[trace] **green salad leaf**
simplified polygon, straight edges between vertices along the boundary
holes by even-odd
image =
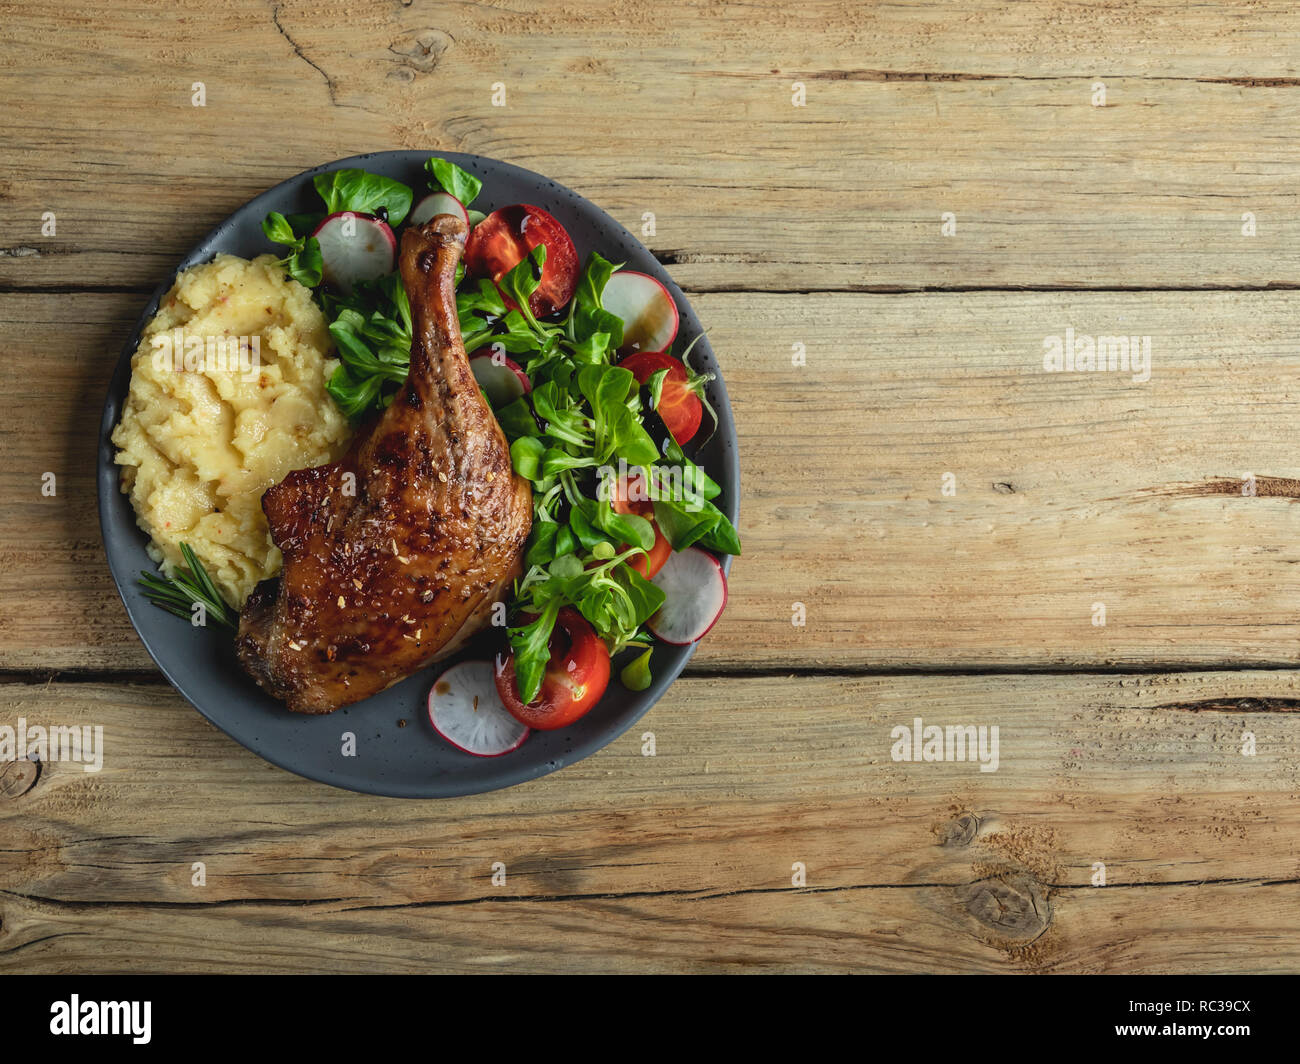
[[[316,175],[312,182],[325,204],[327,214],[349,211],[374,215],[382,208],[386,211],[388,224],[395,229],[403,221],[412,206],[413,192],[408,186],[394,179],[357,169],[342,169]]]
[[[300,235],[285,216],[276,212],[270,212],[262,222],[263,233],[273,242],[288,245],[291,252],[278,262],[289,276],[306,287],[313,288],[320,284],[323,265],[319,244],[315,237]]]
[[[467,209],[482,189],[482,181],[455,164],[440,157],[430,157],[424,165],[434,183],[444,191],[458,199]]]
[[[285,216],[277,212],[270,212],[262,221],[262,229],[265,235],[273,242],[283,244],[295,244],[298,238]]]
[[[646,649],[643,653],[636,657],[623,668],[620,674],[620,679],[624,686],[630,690],[641,691],[648,688],[652,680],[652,675],[650,669],[650,661],[653,649]]]
[[[569,337],[576,342],[587,341],[598,335],[605,335],[604,345],[607,351],[616,351],[622,343],[624,324],[621,318],[603,308],[602,299],[604,288],[609,279],[620,267],[611,263],[596,252],[592,252],[580,275],[574,297],[570,305],[568,321]]]
[[[327,382],[326,389],[342,411],[355,422],[388,405],[408,374],[413,325],[409,300],[398,274],[394,273],[372,282],[359,283],[348,296],[325,295],[325,308],[334,315],[328,329],[335,342],[340,364]]]
[[[515,656],[516,681],[524,704],[533,701],[540,689],[545,670],[550,658],[549,643],[562,602],[558,596],[551,596],[541,608],[540,613],[523,625],[508,629],[508,637]]]
[[[539,244],[526,255],[497,282],[501,292],[512,300],[525,321],[536,333],[544,333],[544,329],[534,316],[529,304],[529,300],[539,287],[547,254],[545,244]]]

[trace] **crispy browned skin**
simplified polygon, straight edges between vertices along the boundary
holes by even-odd
[[[508,446],[471,373],[459,331],[453,277],[467,237],[464,222],[442,214],[403,236],[399,270],[412,307],[414,329],[409,376],[390,407],[355,439],[347,455],[338,462],[294,472],[267,491],[262,501],[273,539],[285,556],[281,577],[258,585],[241,613],[236,649],[242,665],[261,686],[296,712],[325,713],[367,697],[453,651],[488,622],[491,609],[517,575],[532,516],[529,482],[513,474]]]

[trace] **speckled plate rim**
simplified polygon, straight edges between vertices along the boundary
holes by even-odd
[[[179,272],[226,250],[251,257],[249,250],[232,250],[236,229],[252,220],[257,226],[268,211],[283,208],[285,200],[308,195],[315,175],[346,167],[416,169],[431,155],[442,155],[484,179],[484,200],[494,179],[506,179],[562,194],[585,223],[605,230],[609,239],[591,242],[607,257],[657,277],[675,297],[682,320],[679,337],[691,337],[704,331],[688,301],[660,263],[630,232],[589,200],[540,174],[497,160],[456,152],[402,150],[367,153],[329,162],[299,173],[251,199],[207,233],[150,296],[122,350],[106,396],[100,427],[97,479],[100,526],[112,576],[128,616],[148,653],[168,681],[212,724],[267,762],[304,778],[353,791],[388,797],[457,797],[511,787],[551,773],[587,757],[614,741],[644,716],[680,674],[696,648],[657,646],[653,684],[643,692],[628,692],[614,681],[609,693],[620,692],[619,706],[603,714],[611,694],[586,718],[562,732],[534,733],[516,754],[539,740],[571,733],[563,748],[547,758],[477,758],[457,752],[482,770],[456,772],[452,779],[393,780],[326,757],[320,747],[309,753],[260,738],[256,719],[246,720],[225,708],[227,699],[187,672],[184,623],[147,603],[134,583],[141,568],[153,569],[128,500],[122,495],[110,436],[118,420],[129,382],[131,358],[144,328]],[[735,424],[722,377],[706,336],[701,338],[692,355],[694,364],[715,374],[707,395],[719,418],[718,430],[697,459],[722,488],[720,507],[735,524],[738,518],[739,470]],[[245,686],[242,701],[269,702],[286,720],[306,722],[344,718],[353,729],[366,726],[359,718],[374,702],[418,695],[412,712],[424,727],[408,730],[409,743],[443,742],[429,726],[422,705],[430,681],[451,662],[440,662],[375,696],[323,718],[291,714],[254,686],[238,669],[224,681]],[[179,627],[165,643],[157,637],[160,618]],[[540,202],[571,229],[562,211]],[[217,633],[195,630],[200,639],[222,638]],[[444,743],[434,760],[444,760],[451,747]],[[723,572],[730,572],[732,557],[722,557]],[[265,240],[258,253],[275,249]],[[588,249],[579,246],[581,260]]]

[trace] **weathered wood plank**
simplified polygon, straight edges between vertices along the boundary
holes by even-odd
[[[192,910],[165,907],[77,906],[5,900],[0,970],[37,974],[167,973],[622,973],[1056,973],[1087,974],[1288,973],[1300,968],[1300,948],[1295,933],[1295,884],[1245,883],[1068,891],[1052,900],[1052,918],[1060,927],[1027,944],[1008,946],[970,934],[958,938],[949,911],[966,900],[949,888],[748,894],[569,899],[552,902],[489,901],[446,907],[353,908],[336,903],[286,907],[264,903]],[[986,893],[990,907],[999,895]]]
[[[690,290],[839,289],[884,286],[1166,286],[1298,283],[1289,252],[1300,237],[1294,194],[1300,147],[1288,133],[1300,118],[1294,57],[1300,19],[1286,4],[1266,3],[1225,20],[1217,9],[1194,15],[1173,4],[1042,4],[868,5],[830,0],[801,6],[796,22],[785,5],[747,5],[730,13],[694,3],[651,11],[641,4],[516,5],[357,6],[345,2],[196,4],[155,33],[156,5],[136,1],[107,21],[73,10],[10,8],[0,68],[0,130],[11,151],[0,193],[0,286],[132,285],[151,289],[199,237],[252,195],[309,166],[366,149],[420,147],[467,150],[528,166],[576,188],[637,232],[647,211],[657,220],[649,242]],[[55,238],[39,232],[46,210],[59,218]],[[191,106],[193,82],[206,83],[206,107]],[[942,213],[957,215],[956,236],[940,235]],[[791,104],[795,81],[807,87],[807,105]],[[1106,107],[1091,103],[1098,78],[1106,84]],[[1257,218],[1257,236],[1241,235],[1246,211]],[[491,104],[496,83],[506,85],[506,107]]]
[[[911,666],[1294,663],[1300,631],[1300,560],[1294,432],[1300,397],[1286,382],[1300,369],[1300,296],[1284,293],[797,295],[712,294],[695,300],[724,369],[740,427],[744,556],[736,563],[728,612],[701,647],[697,665],[717,667]],[[113,591],[99,544],[91,473],[103,388],[139,299],[129,295],[27,295],[6,297],[0,312],[9,413],[0,433],[6,460],[0,473],[0,668],[149,668]],[[1069,328],[1094,335],[1122,332],[1152,337],[1151,379],[1134,384],[1131,373],[1046,373],[1042,367],[1044,338]],[[58,474],[58,496],[40,495],[43,472]],[[807,367],[791,366],[793,345],[807,349]],[[804,627],[791,624],[796,601],[807,607]],[[1106,606],[1105,626],[1093,624],[1097,602]],[[955,496],[943,495],[948,473],[955,477]]]
[[[680,680],[643,724],[594,757],[522,788],[447,803],[382,800],[329,789],[271,768],[215,731],[164,685],[7,685],[0,688],[0,724],[102,724],[107,738],[102,772],[51,762],[28,790],[6,777],[0,788],[0,969],[17,971],[386,969],[651,970],[1282,970],[1300,963],[1297,898],[1300,672],[1119,676]],[[973,763],[903,763],[891,759],[892,729],[921,717],[927,725],[999,725],[999,769],[985,774]],[[641,756],[642,730],[655,732],[656,757]],[[206,863],[206,886],[191,885],[193,862]],[[793,863],[806,865],[806,886],[792,887]],[[1255,735],[1255,755],[1241,755],[1243,733]],[[505,863],[506,883],[491,882],[495,861]],[[1105,864],[1107,886],[1093,886],[1097,862]],[[411,742],[438,741],[419,727]]]
[[[112,591],[97,535],[92,474],[99,408],[111,363],[143,296],[199,237],[246,198],[309,165],[367,149],[469,150],[530,166],[583,192],[635,231],[654,212],[656,249],[712,328],[741,426],[746,554],[735,569],[730,610],[697,657],[698,670],[1295,663],[1297,623],[1294,448],[1294,294],[812,295],[900,288],[1294,286],[1298,9],[1279,0],[1230,9],[1141,0],[800,5],[603,2],[360,6],[341,0],[188,4],[185,11],[129,0],[104,11],[0,2],[0,294],[0,374],[9,401],[0,439],[0,670],[149,668]],[[110,741],[106,769],[0,764],[0,971],[1297,971],[1300,672],[1233,674],[682,678],[641,727],[590,760],[520,789],[453,803],[403,803],[334,792],[271,768],[208,726],[163,684],[0,685],[0,721],[104,724]],[[1042,373],[1042,340],[1065,330],[1153,336],[1153,379]],[[929,724],[999,724],[1001,767],[893,762],[890,729],[920,716]],[[656,732],[657,757],[640,755],[643,729]],[[44,211],[58,214],[58,236],[39,235]],[[58,496],[39,495],[44,471],[58,474]],[[206,82],[207,107],[190,106],[193,81]],[[942,211],[957,214],[956,236],[939,234]]]

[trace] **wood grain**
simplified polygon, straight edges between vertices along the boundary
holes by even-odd
[[[410,5],[315,2],[191,4],[184,20],[156,18],[161,5],[133,0],[104,22],[75,10],[6,4],[0,133],[14,144],[0,198],[0,286],[62,288],[72,282],[151,289],[200,237],[253,195],[319,162],[367,150],[403,147],[471,151],[530,167],[585,194],[638,234],[648,211],[656,217],[649,243],[690,291],[1033,286],[1076,287],[1300,284],[1289,252],[1300,237],[1293,187],[1300,168],[1300,84],[1294,64],[1300,17],[1281,2],[1191,16],[1179,4],[1105,3],[1087,11],[1066,2],[867,5],[841,0],[800,5],[795,34],[787,8],[757,4],[725,12],[692,3],[652,12],[639,2]],[[58,216],[56,237],[39,232],[44,211]],[[191,106],[193,82],[205,83],[206,106]],[[941,235],[942,213],[956,214],[956,235]],[[807,106],[792,106],[794,83],[805,85]],[[1256,216],[1256,236],[1242,236],[1244,213]],[[506,106],[491,104],[496,83],[506,86]],[[1106,86],[1106,106],[1092,105],[1097,81]]]
[[[336,902],[198,908],[50,905],[22,900],[5,904],[6,930],[15,943],[3,968],[35,974],[190,973],[578,974],[915,973],[1236,974],[1295,972],[1300,963],[1294,932],[1295,884],[1250,883],[1071,891],[1052,901],[1051,918],[1069,930],[1022,945],[1005,945],[963,908],[974,903],[984,912],[1022,902],[999,881],[982,882],[963,892],[941,888],[815,892],[784,891],[765,895],[703,895],[570,899],[530,904],[496,900],[446,907],[353,908]]]
[[[0,971],[15,972],[196,971],[1231,972],[1300,970],[1300,696],[1295,454],[1300,146],[1300,9],[1282,0],[1189,6],[1167,0],[752,3],[400,3],[126,0],[103,9],[0,0],[0,385],[0,721],[103,724],[109,757],[98,775],[67,764],[0,763]],[[99,542],[93,476],[101,402],[116,355],[148,293],[201,236],[252,195],[323,160],[405,147],[474,152],[524,165],[580,191],[644,238],[691,297],[719,355],[740,427],[743,538],[725,617],[645,724],[584,763],[511,791],[440,804],[382,800],[331,790],[277,771],[206,724],[155,675],[114,594]],[[890,729],[920,717],[927,723],[999,725],[1001,767],[893,762]],[[1065,331],[1152,337],[1152,376],[1044,373],[1043,342]],[[641,756],[642,730],[656,733],[657,756]]]
[[[1188,963],[1168,944],[1140,943],[1133,931],[1157,919],[1201,967],[1239,971],[1295,967],[1300,935],[1286,918],[1300,872],[1299,672],[1128,676],[902,677],[680,681],[643,723],[596,756],[528,786],[471,799],[419,802],[376,799],[325,788],[271,768],[210,727],[164,685],[12,684],[0,688],[0,724],[103,725],[106,738],[103,771],[48,762],[33,787],[0,803],[0,968],[32,971],[397,969],[624,970],[1171,970]],[[1000,765],[894,762],[892,728],[919,718],[929,725],[999,725]],[[791,886],[794,861],[807,866],[806,886]],[[193,862],[205,862],[206,886],[192,886]],[[642,756],[643,731],[654,732],[656,756]],[[491,882],[494,861],[505,863],[506,884]],[[1241,755],[1244,733],[1255,736],[1255,755]],[[1107,886],[1093,886],[1097,861],[1105,865]],[[439,741],[420,726],[411,742]]]
[[[1300,413],[1297,294],[1233,293],[728,294],[701,295],[695,300],[727,379],[740,431],[744,554],[735,567],[728,611],[699,651],[697,667],[734,668],[906,667],[1293,664],[1300,635],[1300,554],[1293,426]],[[137,297],[102,293],[81,295],[69,320],[67,296],[24,294],[6,298],[0,328],[9,336],[3,372],[12,401],[0,486],[7,502],[0,514],[0,667],[16,669],[150,668],[112,588],[98,540],[92,474],[102,397],[118,348],[137,310]],[[1044,338],[1069,328],[1095,335],[1125,332],[1152,336],[1151,380],[1135,384],[1130,373],[1047,373],[1042,364]],[[56,471],[61,487],[53,499],[39,492],[42,472]],[[807,366],[791,365],[794,344],[806,348]],[[806,606],[806,625],[794,626],[793,603]],[[1093,624],[1097,602],[1106,606],[1105,626]],[[955,494],[944,495],[944,474],[952,474]],[[51,355],[52,341],[78,356]]]

